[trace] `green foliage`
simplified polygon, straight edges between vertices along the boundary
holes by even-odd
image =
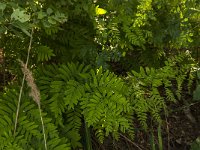
[[[1,97],[0,101],[1,105],[0,118],[1,129],[0,134],[0,140],[1,138],[0,147],[2,149],[13,149],[11,148],[20,149],[43,149],[44,145],[43,143],[42,132],[42,128],[41,126],[39,112],[32,99],[27,95],[23,94],[23,98],[22,99],[23,103],[20,110],[19,114],[18,127],[17,131],[15,135],[13,135],[14,128],[14,124],[17,106],[18,96],[19,90],[20,89],[16,88],[14,89],[10,89]],[[70,145],[66,137],[61,137],[58,132],[58,130],[54,123],[52,123],[52,119],[48,117],[46,113],[41,114],[43,115],[48,142],[47,143],[48,149],[70,149]]]
[[[21,10],[18,9],[14,10],[11,16],[11,21],[12,19],[17,20],[23,23],[29,21],[30,20],[30,16],[24,13],[26,12],[22,11],[19,11]]]
[[[39,74],[38,84],[42,93],[47,94],[49,96],[44,103],[48,104],[50,110],[55,116],[55,122],[62,126],[63,126],[63,113],[69,113],[70,117],[71,111],[77,115],[74,116],[80,116],[73,118],[65,118],[65,120],[71,120],[75,119],[75,123],[71,124],[68,123],[68,130],[71,129],[77,131],[77,135],[81,136],[79,132],[81,125],[80,118],[84,119],[87,123],[88,127],[93,127],[96,131],[96,135],[102,143],[105,135],[106,137],[111,133],[117,140],[119,131],[125,132],[129,130],[133,134],[130,116],[136,114],[142,126],[146,129],[148,128],[147,122],[148,114],[150,114],[155,122],[161,123],[162,120],[160,114],[163,110],[166,111],[166,101],[176,102],[176,101],[181,99],[182,86],[184,81],[187,80],[187,74],[190,73],[190,67],[187,65],[180,70],[178,64],[183,64],[184,61],[191,59],[185,54],[180,54],[180,55],[170,59],[164,63],[167,65],[159,69],[150,68],[146,67],[145,69],[141,67],[140,72],[132,71],[132,76],[130,73],[129,81],[133,85],[129,88],[125,81],[108,71],[104,72],[101,67],[95,71],[89,66],[84,67],[83,65],[71,63],[65,65],[43,68],[43,74]],[[161,94],[160,88],[165,91]],[[60,73],[55,75],[54,72]],[[174,86],[172,82],[174,82]]]
[[[117,138],[118,130],[125,132],[130,128],[131,124],[130,120],[123,113],[129,113],[131,108],[129,102],[126,98],[126,90],[127,88],[123,80],[108,71],[107,72],[103,72],[102,68],[98,69],[95,71],[88,66],[85,67],[82,65],[71,63],[66,64],[68,65],[62,65],[56,69],[60,73],[55,76],[50,73],[48,77],[49,70],[43,70],[43,75],[40,74],[39,85],[46,85],[41,87],[41,92],[44,93],[48,92],[47,104],[49,105],[50,110],[55,116],[55,120],[59,125],[64,126],[63,113],[68,113],[65,117],[69,132],[76,131],[76,134],[80,136],[79,132],[81,125],[80,118],[84,118],[88,125],[88,127],[93,126],[96,131],[97,129],[97,136],[103,143],[103,138],[111,133]],[[76,116],[71,116],[74,114]],[[75,136],[70,136],[73,138]],[[103,134],[100,136],[99,134]]]
[[[191,69],[190,65],[184,65],[183,66],[184,61],[191,58],[188,58],[188,56],[184,54],[180,54],[170,59],[170,58],[164,63],[167,65],[159,69],[149,68],[148,67],[144,68],[141,67],[139,73],[133,70],[130,74],[129,76],[132,83],[132,90],[131,99],[135,113],[137,114],[138,119],[145,130],[146,128],[147,130],[147,113],[150,113],[154,120],[159,123],[161,122],[161,118],[160,113],[162,110],[166,111],[166,101],[176,102],[177,100],[181,100],[181,95],[183,84],[184,81],[188,80],[189,83],[194,78],[188,78],[187,76],[188,72],[190,75],[190,69]],[[183,65],[180,69],[179,64]]]
[[[199,70],[197,70],[197,86],[193,93],[193,100],[200,100],[200,88],[199,81],[198,81],[200,78]]]
[[[120,133],[128,133],[133,140],[135,130],[134,121],[139,121],[141,126],[147,131],[149,118],[152,118],[156,125],[162,125],[162,113],[168,110],[167,104],[182,100],[183,91],[187,85],[188,94],[192,93],[192,86],[194,77],[194,63],[189,53],[193,53],[192,48],[199,45],[199,1],[195,0],[167,1],[155,0],[131,0],[127,1],[119,0],[100,1],[86,0],[59,0],[55,1],[31,0],[27,1],[15,0],[1,0],[0,5],[0,45],[4,53],[4,69],[16,77],[0,96],[0,149],[44,149],[41,123],[38,109],[28,95],[29,91],[26,86],[23,92],[16,136],[13,135],[19,89],[23,75],[19,66],[16,62],[17,59],[26,60],[30,37],[33,29],[33,37],[29,62],[30,66],[34,73],[36,81],[41,93],[41,106],[43,113],[48,149],[75,149],[91,146],[91,137],[93,132],[102,144],[106,136],[111,136],[118,141]],[[194,99],[199,99],[199,85],[194,92]],[[114,73],[118,72],[119,76]]]
[[[194,92],[193,93],[193,99],[195,100],[199,100],[200,98],[200,86],[198,84]]]
[[[191,150],[198,150],[200,147],[200,141],[199,137],[192,143],[191,148]]]
[[[52,56],[55,56],[55,54],[53,54],[53,50],[46,46],[40,46],[38,47],[36,52],[38,53],[38,61],[42,61],[46,60],[46,61],[50,60]]]
[[[127,61],[129,59],[137,59],[137,62],[130,62],[130,65],[132,65],[133,69],[138,69],[131,63],[139,63],[141,65],[152,67],[156,66],[160,67],[159,63],[162,61],[165,56],[172,52],[176,52],[177,49],[185,48],[192,45],[198,41],[195,35],[199,35],[199,30],[197,29],[199,26],[196,19],[199,18],[199,15],[194,15],[197,13],[190,10],[194,8],[199,8],[197,1],[182,1],[180,2],[176,1],[172,3],[171,1],[151,1],[153,0],[141,1],[136,0],[130,1],[118,1],[112,0],[107,3],[96,2],[98,4],[102,4],[109,13],[108,13],[103,16],[98,16],[96,22],[97,34],[96,38],[98,43],[102,45],[104,51],[112,51],[125,53],[125,61],[124,63],[128,64]],[[192,21],[191,16],[196,16],[194,22]],[[132,56],[128,57],[131,52]]]

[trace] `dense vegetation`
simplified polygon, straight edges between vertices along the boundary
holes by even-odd
[[[1,80],[0,109],[0,149],[11,150],[31,149],[35,150],[46,149],[52,150],[81,149],[91,150],[102,149],[170,149],[170,140],[161,135],[169,132],[168,119],[170,115],[175,113],[174,106],[184,106],[181,110],[189,121],[196,126],[200,120],[199,116],[191,115],[190,104],[199,104],[200,96],[200,85],[198,81],[200,77],[198,69],[200,34],[200,1],[196,0],[88,0],[5,0],[0,0],[0,76]],[[188,148],[194,150],[200,149],[198,134]],[[144,134],[148,136],[146,143],[143,147],[137,139]]]

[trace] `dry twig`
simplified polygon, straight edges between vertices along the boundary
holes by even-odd
[[[125,136],[121,134],[120,134],[122,137],[132,144],[140,150],[142,150],[142,148],[141,148],[135,143]]]

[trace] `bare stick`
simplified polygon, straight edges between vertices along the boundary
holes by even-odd
[[[120,135],[124,138],[129,142],[139,149],[140,150],[142,150],[138,145],[125,136],[120,133]]]

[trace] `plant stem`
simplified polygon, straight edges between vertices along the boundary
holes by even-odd
[[[92,150],[91,138],[90,131],[87,125],[86,121],[84,121],[85,123],[85,143],[86,141],[85,146],[87,150]]]
[[[45,131],[43,119],[42,114],[41,108],[39,103],[38,105],[38,109],[39,108],[40,115],[42,126],[43,134],[45,145],[45,150],[47,150],[47,144]]]
[[[15,137],[16,132],[18,119],[20,106],[22,94],[23,89],[25,80],[25,75],[24,73],[21,86],[19,95],[17,108],[15,120],[14,135]],[[33,27],[32,29],[30,39],[28,50],[27,59],[26,60],[26,64],[25,64],[27,67],[29,60],[30,52],[32,44],[33,36]]]

